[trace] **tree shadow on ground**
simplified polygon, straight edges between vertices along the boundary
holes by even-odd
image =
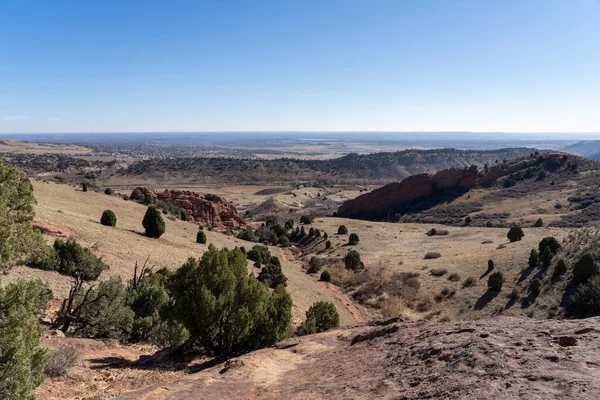
[[[496,297],[497,297],[500,292],[501,291],[494,291],[488,290],[478,299],[474,306],[474,310],[479,310],[483,308]]]
[[[530,292],[529,295],[521,300],[521,308],[526,308],[530,306],[530,305],[534,303],[539,294],[536,294],[532,292]]]
[[[132,361],[122,357],[106,357],[90,359],[91,369],[103,369],[107,368],[116,369],[122,369],[126,368],[142,370],[181,371],[191,374],[210,368],[222,363],[227,359],[218,357],[207,359],[202,362],[190,365],[199,354],[179,355],[171,355],[165,350],[149,355],[141,355],[138,360]]]
[[[481,280],[482,279],[489,275],[493,270],[488,268],[480,277],[479,279]]]
[[[536,267],[537,266],[529,266],[523,270],[522,271],[517,282],[518,283],[520,283],[527,279],[528,277],[533,271]]]

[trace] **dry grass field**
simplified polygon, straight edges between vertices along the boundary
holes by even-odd
[[[39,181],[32,181],[37,202],[35,219],[44,223],[68,228],[75,232],[74,238],[81,244],[89,247],[110,266],[110,270],[102,275],[101,280],[116,274],[126,280],[131,278],[136,262],[142,264],[148,259],[148,264],[157,269],[164,267],[174,270],[180,266],[190,257],[200,257],[211,243],[219,248],[241,246],[251,247],[252,243],[246,242],[219,232],[206,231],[207,245],[195,243],[197,226],[193,223],[165,218],[166,224],[166,233],[158,239],[144,237],[141,223],[146,207],[131,201],[125,201],[119,196],[111,196],[94,192],[83,192],[77,187]],[[340,314],[341,321],[344,325],[356,322],[356,318],[348,311],[347,307],[334,290],[317,284],[314,278],[304,273],[299,267],[299,263],[287,255],[288,261],[282,259],[283,272],[288,278],[288,289],[294,302],[293,311],[294,323],[298,324],[304,317],[304,313],[314,302],[322,300],[333,301],[336,305]],[[20,278],[31,278],[38,277],[49,283],[57,297],[64,297],[68,292],[70,279],[54,272],[42,271],[24,267],[15,267],[2,281],[7,283]],[[119,219],[115,228],[103,226],[99,222],[100,216],[105,209],[112,209]],[[281,257],[278,248],[272,247],[270,252]],[[54,237],[48,237],[49,242],[53,242]]]
[[[416,319],[434,315],[436,319],[473,318],[496,313],[500,307],[507,315],[532,313],[533,309],[522,308],[517,305],[504,309],[509,301],[507,297],[515,286],[527,264],[531,249],[537,247],[540,240],[547,236],[553,236],[560,240],[566,235],[567,230],[556,228],[524,228],[525,236],[521,241],[510,244],[506,236],[508,228],[449,227],[437,225],[374,222],[336,218],[317,218],[312,225],[328,234],[333,246],[329,251],[320,246],[315,256],[325,259],[342,259],[352,248],[359,252],[367,270],[374,273],[381,269],[383,278],[390,280],[393,273],[418,273],[420,299],[430,303],[431,307],[421,312],[411,309],[404,309],[402,315]],[[504,272],[506,281],[501,293],[491,298],[487,298],[487,264],[490,259],[495,262],[495,269]],[[339,225],[345,225],[351,233],[357,233],[361,241],[355,246],[348,246],[348,235],[337,235]],[[432,228],[448,231],[448,235],[430,236],[425,235]],[[445,289],[452,294],[437,302],[436,297]],[[463,287],[465,280],[470,277],[474,278],[475,284],[471,287]],[[440,253],[440,258],[425,259],[426,253]],[[535,312],[544,317],[541,310],[536,308]],[[377,304],[377,298],[372,303]]]

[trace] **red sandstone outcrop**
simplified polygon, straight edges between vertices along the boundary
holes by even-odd
[[[358,217],[375,214],[379,212],[414,200],[432,195],[437,190],[460,188],[468,189],[477,185],[478,172],[476,165],[469,168],[462,169],[452,168],[439,171],[433,175],[427,174],[420,174],[411,176],[399,182],[389,184],[373,191],[346,202],[338,209],[337,215],[343,217]]]
[[[132,193],[131,199],[136,200],[142,200],[147,196],[151,196],[153,204],[160,201],[172,204],[186,211],[190,219],[200,224],[210,226],[218,229],[246,227],[246,223],[237,213],[237,209],[230,203],[219,196],[212,194],[203,194],[190,191],[180,190],[165,190],[161,193],[148,188],[143,187],[135,189]]]
[[[66,227],[59,226],[47,224],[37,221],[31,221],[30,224],[32,228],[36,229],[45,234],[52,236],[59,237],[68,238],[74,235],[74,232],[70,229]]]

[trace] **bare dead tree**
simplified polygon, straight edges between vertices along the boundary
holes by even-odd
[[[139,276],[137,272],[138,270],[138,265],[137,260],[134,267],[134,271],[133,278],[131,282],[131,285],[134,290],[136,290],[143,277],[152,273],[152,267],[147,267],[147,264],[149,260],[150,256],[148,256],[141,269],[139,274]]]

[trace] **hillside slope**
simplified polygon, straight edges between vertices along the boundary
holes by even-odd
[[[38,202],[35,219],[43,223],[67,228],[75,233],[73,237],[81,244],[89,247],[109,265],[111,269],[101,275],[101,280],[116,274],[126,280],[131,279],[135,263],[143,264],[146,260],[155,270],[165,267],[173,270],[179,267],[190,257],[200,257],[211,243],[218,247],[252,246],[251,243],[217,232],[206,231],[207,245],[195,243],[197,224],[165,218],[167,232],[159,239],[152,239],[143,235],[143,228],[141,224],[146,207],[131,201],[125,201],[119,196],[110,196],[93,192],[84,192],[71,186],[33,180],[34,194]],[[317,284],[316,279],[304,273],[288,253],[286,258],[281,260],[283,272],[288,278],[288,288],[293,300],[293,321],[298,324],[304,317],[305,311],[316,301],[333,301],[340,314],[342,324],[356,323],[356,318],[348,309],[349,302],[333,288],[324,287]],[[2,279],[4,284],[20,278],[40,278],[49,283],[56,298],[62,298],[67,296],[71,280],[54,272],[37,270],[21,266],[12,269],[8,275]],[[117,216],[118,222],[115,228],[103,226],[99,222],[101,214],[106,209],[112,209]],[[276,255],[281,256],[278,248],[272,247],[271,252]],[[53,242],[55,238],[48,235],[49,242]],[[249,269],[253,268],[249,263]]]
[[[283,342],[274,348],[260,350],[189,375],[181,379],[122,395],[122,399],[250,399],[457,399],[501,398],[506,399],[591,399],[600,397],[600,342],[597,328],[600,318],[574,321],[539,320],[510,317],[455,323],[399,322],[381,326],[365,326],[328,332]]]

